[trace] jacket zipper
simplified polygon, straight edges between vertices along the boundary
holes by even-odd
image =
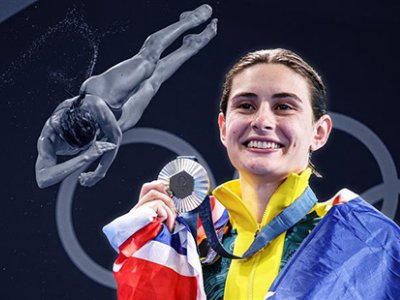
[[[253,299],[253,290],[254,278],[255,274],[260,258],[260,254],[259,252],[254,254],[256,256],[255,259],[250,275],[249,290],[249,298],[250,300]],[[255,239],[257,236],[260,232],[262,228],[262,224],[264,223],[266,217],[267,211],[267,209],[265,209],[261,222],[262,223],[257,223],[258,228],[257,229],[255,232],[254,237]]]
[[[252,300],[253,298],[253,291],[254,279],[255,273],[260,257],[259,253],[254,254],[256,255],[254,263],[250,274],[249,291],[249,300]]]

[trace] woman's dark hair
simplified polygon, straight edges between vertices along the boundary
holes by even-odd
[[[222,96],[221,98],[220,107],[221,112],[226,115],[227,105],[231,90],[233,78],[242,71],[257,64],[280,64],[284,65],[305,78],[310,84],[312,98],[311,101],[313,111],[314,119],[317,120],[323,115],[327,113],[327,97],[326,88],[321,78],[313,68],[308,64],[297,54],[289,50],[278,48],[279,49],[258,50],[260,51],[251,52],[242,57],[230,70],[225,77]]]
[[[88,111],[81,108],[82,101],[85,97],[85,93],[81,93],[72,103],[73,104],[62,113],[60,120],[60,124],[62,136],[66,142],[72,146],[80,148],[88,144],[94,140],[97,131],[98,125],[92,114]]]

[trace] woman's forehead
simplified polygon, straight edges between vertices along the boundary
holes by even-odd
[[[236,95],[250,93],[268,95],[272,95],[282,93],[295,94],[302,100],[310,99],[311,95],[310,85],[306,78],[305,78],[288,67],[281,64],[270,64],[262,63],[244,69],[233,77],[230,96],[229,98],[235,97]]]

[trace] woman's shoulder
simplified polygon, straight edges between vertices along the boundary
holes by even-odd
[[[83,97],[81,101],[82,101],[82,107],[101,108],[108,107],[105,101],[101,97],[91,94],[87,94],[86,92]]]
[[[83,98],[81,107],[86,110],[94,114],[95,114],[96,118],[98,122],[109,122],[112,120],[113,114],[106,102],[100,97],[92,94],[85,94],[84,98]]]

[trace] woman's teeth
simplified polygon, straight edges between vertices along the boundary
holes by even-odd
[[[275,149],[280,148],[282,147],[278,144],[273,142],[259,141],[250,141],[247,146],[249,148],[269,149]]]

